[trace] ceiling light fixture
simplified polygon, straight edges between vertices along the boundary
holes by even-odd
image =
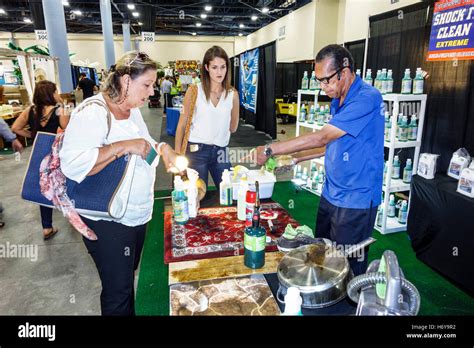
[[[212,6],[208,5],[206,5],[204,9],[206,10],[204,11],[211,11],[212,10]]]
[[[133,17],[139,17],[140,14],[137,12],[132,12]]]
[[[133,4],[127,4],[127,8],[130,10],[134,10],[135,9],[135,5]]]
[[[5,10],[4,9],[0,9],[0,14],[6,14]]]
[[[270,11],[269,8],[265,7],[261,10],[262,14],[263,12],[264,14],[269,12]]]
[[[62,3],[63,6],[70,6],[69,2],[65,0],[63,0]]]
[[[195,32],[193,32],[192,35],[195,36],[198,34]]]
[[[141,26],[144,24],[142,22],[138,22],[138,25]]]
[[[205,13],[201,14],[200,16],[202,19],[206,19],[207,18],[207,14],[203,14]]]
[[[239,26],[239,28],[244,28],[245,27],[244,24],[241,23]]]
[[[196,25],[197,27],[201,27],[203,25],[201,23],[197,22]]]
[[[239,33],[238,36],[241,37],[244,35],[241,33]]]
[[[81,16],[82,14],[83,13],[79,10],[73,10],[72,12],[76,15]]]
[[[24,22],[27,23],[32,23],[32,20],[28,18],[24,18]]]
[[[252,21],[255,21],[259,18],[255,15],[253,15],[251,18]]]

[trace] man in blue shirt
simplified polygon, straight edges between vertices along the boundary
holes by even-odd
[[[323,91],[332,99],[331,108],[332,120],[320,130],[285,141],[257,148],[257,163],[262,164],[272,155],[297,153],[298,162],[318,157],[314,149],[326,146],[325,159],[326,180],[323,189],[317,217],[316,236],[330,239],[345,248],[371,237],[378,206],[381,202],[384,155],[384,106],[382,97],[378,90],[362,81],[354,72],[354,61],[349,51],[340,45],[330,45],[325,47],[316,55],[315,72]],[[367,266],[366,248],[364,255],[348,259],[355,275],[365,273]]]

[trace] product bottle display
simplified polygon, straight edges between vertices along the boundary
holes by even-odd
[[[317,169],[313,174],[311,184],[311,189],[316,191],[317,189],[319,179],[319,175]]]
[[[302,79],[302,83],[301,88],[304,90],[308,90],[309,86],[309,82],[307,70],[306,72],[305,70],[304,75]]]
[[[303,181],[307,181],[308,177],[308,171],[307,167],[304,167],[303,170],[301,178]]]
[[[374,87],[380,91],[381,91],[381,70],[377,70],[376,77],[374,81]]]
[[[399,179],[400,177],[400,163],[398,155],[397,155],[395,156],[394,157],[393,164],[392,175],[392,179]]]
[[[424,77],[423,79],[421,68],[417,68],[416,73],[416,75],[413,82],[413,94],[421,94],[423,93],[424,81]]]
[[[222,175],[222,180],[219,186],[220,190],[220,205],[227,206],[228,206],[232,205],[233,199],[233,190],[232,185],[230,181],[230,175],[229,170],[225,169]]]
[[[315,118],[315,108],[313,104],[310,108],[308,120],[309,125],[310,124],[314,124]]]
[[[402,224],[406,224],[407,222],[407,217],[408,211],[407,213],[408,208],[407,201],[403,199],[401,207],[399,211],[398,218],[398,222]]]
[[[295,176],[293,176],[297,179],[301,179],[302,171],[301,165],[297,165],[295,170],[296,170]]]
[[[385,68],[383,68],[381,74],[381,92],[382,94],[386,94],[387,92],[387,82],[388,84],[387,75],[387,69]]]
[[[244,174],[244,176],[242,176],[239,185],[238,195],[237,202],[237,216],[239,220],[244,221],[246,220],[246,197],[248,189],[248,185],[247,178]]]
[[[389,217],[395,217],[396,211],[396,207],[395,198],[393,194],[391,194],[390,197],[389,205],[387,213],[388,218]]]
[[[403,182],[406,183],[410,183],[412,178],[413,169],[412,168],[412,161],[411,159],[407,159],[405,169],[404,167],[403,176]]]
[[[410,94],[412,90],[412,80],[410,76],[410,70],[408,67],[406,70],[405,68],[405,73],[403,78],[402,81],[401,93],[404,94]]]
[[[388,161],[385,161],[384,165],[383,180],[383,186],[387,185],[386,184],[386,181],[388,169]]]
[[[391,131],[391,117],[390,117],[388,112],[385,112],[385,126],[384,141],[388,142],[390,141]]]
[[[393,82],[392,71],[390,68],[387,73],[386,84],[386,94],[393,93]]]
[[[172,194],[173,216],[176,223],[182,225],[187,223],[189,219],[188,206],[188,199],[184,191],[184,184],[180,176],[176,176],[174,180],[174,190]]]
[[[411,120],[409,125],[408,134],[408,140],[416,141],[417,140],[418,128],[417,121],[417,117],[415,113],[413,116],[412,114]]]
[[[356,69],[356,75],[360,77],[361,77],[361,69]]]
[[[265,263],[266,230],[260,226],[260,211],[259,188],[259,184],[257,180],[255,183],[255,203],[250,226],[245,229],[244,236],[244,266],[254,269],[263,267]]]

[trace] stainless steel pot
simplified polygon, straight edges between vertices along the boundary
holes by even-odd
[[[276,298],[279,302],[284,303],[283,299],[289,287],[298,287],[303,300],[302,307],[307,308],[322,308],[335,304],[346,297],[346,291],[347,283],[352,279],[353,275],[346,256],[372,243],[376,240],[370,237],[369,239],[355,245],[345,252],[343,252],[329,244],[313,244],[300,247],[291,251],[282,258],[277,269],[277,274],[279,281],[279,287]]]

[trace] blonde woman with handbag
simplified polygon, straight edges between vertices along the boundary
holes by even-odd
[[[96,99],[95,104],[72,114],[70,122],[65,132],[62,147],[60,151],[61,169],[65,176],[79,183],[87,177],[98,173],[114,160],[127,155],[135,164],[134,171],[127,171],[127,175],[133,175],[125,213],[122,218],[103,217],[81,214],[81,219],[97,236],[97,240],[83,239],[86,246],[97,267],[102,284],[101,303],[102,315],[134,315],[134,272],[138,266],[144,242],[147,223],[152,217],[154,185],[157,161],[148,160],[150,152],[156,151],[158,157],[162,157],[168,170],[175,159],[176,155],[170,146],[164,143],[158,144],[150,135],[139,109],[154,92],[153,84],[156,80],[157,70],[156,63],[145,53],[129,52],[120,58],[111,68],[100,93],[88,99],[87,104]],[[112,117],[106,117],[109,110]],[[100,107],[105,103],[106,107]]]
[[[183,110],[178,123],[175,141],[175,151],[186,155],[189,161],[189,167],[195,169],[203,181],[208,185],[208,173],[210,172],[215,185],[219,187],[224,169],[230,169],[231,165],[228,159],[228,147],[230,135],[237,130],[239,119],[239,94],[230,84],[231,78],[230,61],[226,52],[220,46],[213,46],[205,52],[201,69],[201,82],[189,87],[183,102]]]

